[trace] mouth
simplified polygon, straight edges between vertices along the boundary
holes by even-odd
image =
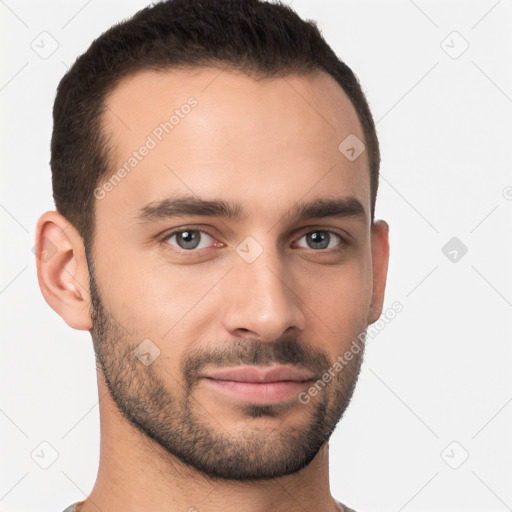
[[[295,368],[281,366],[275,367],[249,367],[245,366],[210,372],[202,377],[205,383],[210,389],[236,399],[254,404],[265,405],[277,403],[297,398],[298,394],[313,382],[313,376],[308,372]]]
[[[296,398],[299,393],[306,387],[310,385],[312,381],[285,381],[263,382],[262,383],[204,378],[205,381],[210,388],[216,391],[243,401],[261,405],[277,403]]]

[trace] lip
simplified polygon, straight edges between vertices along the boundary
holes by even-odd
[[[230,368],[211,372],[203,377],[203,381],[210,389],[235,399],[254,404],[265,405],[282,402],[293,399],[297,400],[300,392],[313,381],[313,375],[303,370],[283,366],[266,368],[256,367],[244,367]]]
[[[306,387],[310,385],[311,381],[281,381],[261,383],[224,380],[204,378],[205,384],[211,389],[217,392],[244,402],[261,405],[267,405],[291,400],[292,399],[298,401],[298,396]]]
[[[229,368],[208,372],[204,376],[211,379],[253,383],[267,383],[283,381],[294,381],[299,382],[312,380],[315,377],[307,371],[296,368],[284,366],[261,367],[251,366]]]

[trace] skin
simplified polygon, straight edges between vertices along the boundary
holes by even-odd
[[[140,72],[123,80],[109,95],[103,125],[114,148],[112,169],[120,168],[153,130],[192,95],[199,102],[121,182],[95,203],[95,239],[88,266],[83,241],[73,226],[55,211],[45,212],[37,222],[36,237],[41,251],[51,241],[58,249],[48,261],[37,260],[38,280],[46,301],[73,329],[90,330],[96,355],[101,427],[100,464],[96,484],[79,511],[236,511],[256,512],[302,510],[337,511],[329,486],[328,439],[348,404],[359,373],[363,350],[305,405],[295,397],[279,404],[258,406],[216,392],[199,376],[207,370],[242,364],[298,366],[320,376],[382,312],[389,256],[388,224],[381,220],[370,223],[370,192],[367,153],[350,162],[337,148],[350,133],[365,140],[354,108],[338,84],[326,73],[260,80],[232,71],[203,67],[192,71]],[[178,193],[237,202],[248,216],[241,221],[205,216],[184,216],[142,223],[135,218],[142,207]],[[353,196],[363,205],[365,216],[295,220],[287,216],[297,201]],[[204,230],[199,248],[185,249],[178,236],[164,236],[175,228]],[[134,350],[147,338],[160,350],[159,356],[148,366],[135,357]],[[250,235],[263,250],[250,264],[235,250]],[[331,231],[328,248],[313,244],[307,234]]]

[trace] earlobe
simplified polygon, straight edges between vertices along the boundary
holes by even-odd
[[[89,291],[89,277],[83,242],[81,237],[72,224],[56,211],[48,211],[39,218],[36,229],[36,261],[38,282],[42,293],[46,301],[66,322],[71,327],[81,330],[90,330],[92,326],[89,309],[90,300]]]
[[[369,315],[368,326],[378,320],[382,312],[386,285],[389,259],[389,226],[384,220],[378,220],[373,223],[371,230],[372,248],[373,284],[372,298]]]

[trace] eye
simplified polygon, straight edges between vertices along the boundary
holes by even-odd
[[[336,233],[332,231],[326,230],[315,230],[317,231],[312,231],[306,234],[300,239],[305,238],[308,245],[309,243],[309,248],[323,250],[327,249],[331,249],[339,245],[343,245],[344,240],[341,236]],[[336,244],[331,243],[336,240],[337,238],[340,243]]]
[[[165,236],[163,240],[166,244],[174,245],[170,241],[175,238],[176,240],[177,248],[186,251],[191,251],[197,249],[203,249],[209,247],[207,243],[209,239],[216,240],[204,231],[195,229],[182,229],[182,230],[173,232]]]
[[[205,231],[200,229],[193,229],[181,228],[165,235],[161,240],[165,249],[177,253],[189,253],[193,254],[198,252],[202,249],[217,247],[223,247],[224,245],[216,240],[215,238]],[[316,252],[324,252],[328,253],[341,251],[345,248],[346,242],[342,236],[331,230],[315,230],[307,233],[302,236],[297,243],[299,247],[313,250]],[[298,242],[304,238],[307,245],[302,245]]]

